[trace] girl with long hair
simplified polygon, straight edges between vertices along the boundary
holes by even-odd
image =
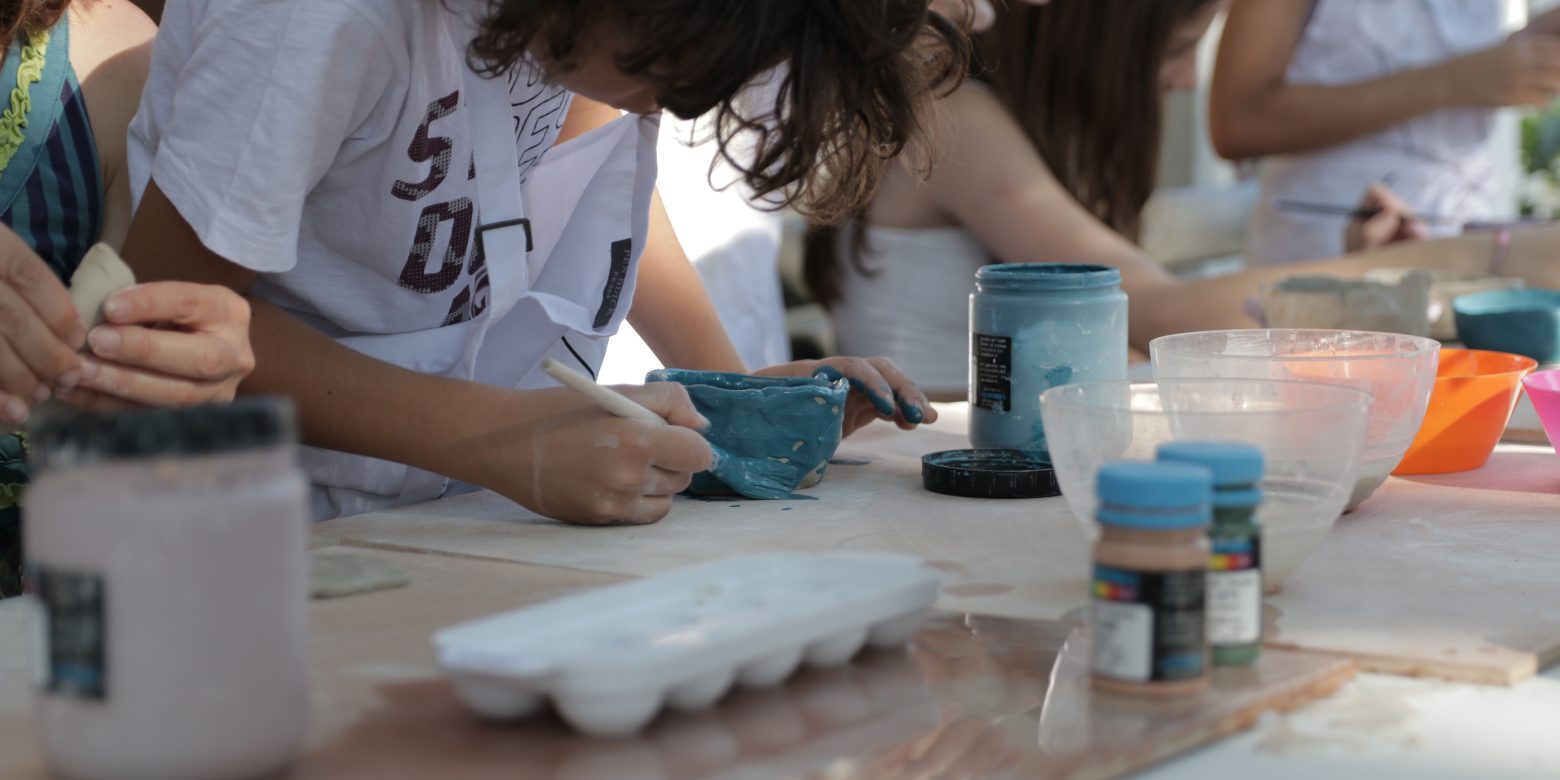
[[[1206,281],[1180,282],[1136,245],[1143,209],[1154,189],[1165,92],[1195,85],[1195,49],[1223,5],[1219,0],[1053,0],[1042,6],[1012,3],[998,9],[994,26],[978,37],[976,77],[938,103],[939,160],[927,178],[906,167],[890,175],[870,205],[845,228],[815,230],[808,241],[807,270],[812,291],[832,309],[841,353],[888,355],[934,396],[958,397],[966,386],[968,365],[967,299],[977,268],[991,262],[1061,262],[1101,264],[1120,268],[1130,301],[1130,343],[1140,351],[1158,334],[1251,326],[1242,305],[1263,286],[1294,273],[1293,267],[1271,266]],[[1423,267],[1485,272],[1496,249],[1489,237],[1469,236],[1385,247],[1303,267],[1306,272],[1354,277],[1373,267]],[[1545,227],[1514,234],[1504,262],[1505,271],[1541,284],[1560,282],[1560,268],[1544,261],[1560,232]],[[1368,234],[1396,237],[1412,218],[1399,208],[1386,208]]]

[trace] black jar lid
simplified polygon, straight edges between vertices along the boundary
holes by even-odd
[[[198,457],[266,448],[294,442],[297,437],[293,404],[284,398],[244,398],[229,405],[171,409],[154,409],[104,414],[58,415],[42,421],[29,437],[29,454],[40,469],[69,467],[105,462],[164,457]]]
[[[1061,495],[1052,464],[1044,455],[1015,450],[976,449],[938,452],[924,456],[922,470],[923,484],[927,490],[948,495],[976,498],[1043,498]]]

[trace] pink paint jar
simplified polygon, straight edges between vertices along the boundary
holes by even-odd
[[[37,430],[31,442],[36,478],[27,495],[24,513],[29,592],[39,608],[36,725],[51,767],[59,775],[90,780],[251,778],[283,770],[301,750],[308,714],[308,600],[306,484],[296,462],[291,408],[281,401],[247,400],[228,407],[149,411],[56,421]]]

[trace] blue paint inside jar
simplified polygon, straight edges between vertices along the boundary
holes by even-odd
[[[1125,380],[1127,369],[1127,296],[1120,290],[1121,272],[1108,266],[1081,264],[1020,264],[991,264],[976,273],[976,289],[970,299],[970,400],[969,437],[975,448],[1020,450],[1040,454],[1049,453],[1038,406],[1040,395],[1052,387],[1079,382]]]

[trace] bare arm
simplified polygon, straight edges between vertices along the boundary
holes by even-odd
[[[1087,262],[1119,267],[1131,304],[1129,341],[1141,351],[1157,336],[1186,331],[1250,327],[1254,324],[1243,313],[1244,302],[1264,287],[1299,272],[1353,277],[1381,267],[1412,267],[1488,273],[1495,245],[1490,236],[1468,236],[1390,246],[1333,260],[1253,269],[1217,279],[1189,283],[1178,281],[1138,248],[1082,209],[1060,185],[999,103],[979,87],[966,86],[944,102],[943,162],[918,192],[936,203],[1004,262]],[[1504,271],[1537,286],[1560,287],[1560,265],[1546,261],[1560,245],[1560,226],[1516,230]]]
[[[254,310],[250,330],[257,368],[242,385],[241,393],[284,395],[296,401],[305,441],[313,445],[407,464],[491,488],[539,512],[575,522],[654,521],[670,510],[671,496],[685,488],[692,473],[708,467],[709,449],[693,430],[704,425],[680,388],[653,387],[634,391],[636,398],[676,423],[659,427],[607,417],[565,390],[523,392],[420,374],[370,358],[343,346],[265,302],[249,298]],[[226,286],[248,296],[256,275],[210,252],[154,182],[149,185],[126,244],[125,257],[143,280],[178,279]],[[609,440],[622,444],[605,450],[601,443]]]
[[[1545,104],[1560,85],[1560,41],[1546,35],[1518,35],[1497,46],[1431,66],[1401,71],[1381,78],[1340,86],[1289,84],[1285,75],[1305,26],[1308,0],[1234,0],[1226,21],[1213,80],[1210,107],[1210,129],[1215,148],[1227,159],[1241,159],[1306,151],[1333,146],[1386,129],[1423,114],[1447,107]]]
[[[652,202],[647,240],[641,259],[635,296],[629,314],[629,321],[664,365],[699,370],[745,373],[746,369],[724,329],[708,293],[677,239],[658,193]],[[561,144],[619,118],[621,114],[617,109],[576,95],[557,142]]]
[[[1028,140],[995,97],[979,85],[967,84],[941,103],[940,161],[924,184],[910,183],[983,243],[994,256],[1005,262],[1073,262],[1109,265],[1121,269],[1124,290],[1134,299],[1178,286],[1174,279],[1161,265],[1083,208],[1059,183]],[[1131,343],[1144,347],[1154,334],[1135,313],[1131,320]]]
[[[702,281],[677,239],[658,194],[652,203],[648,241],[641,262],[637,289],[629,317],[635,328],[665,365],[699,370],[746,373],[747,369],[730,340]]]

